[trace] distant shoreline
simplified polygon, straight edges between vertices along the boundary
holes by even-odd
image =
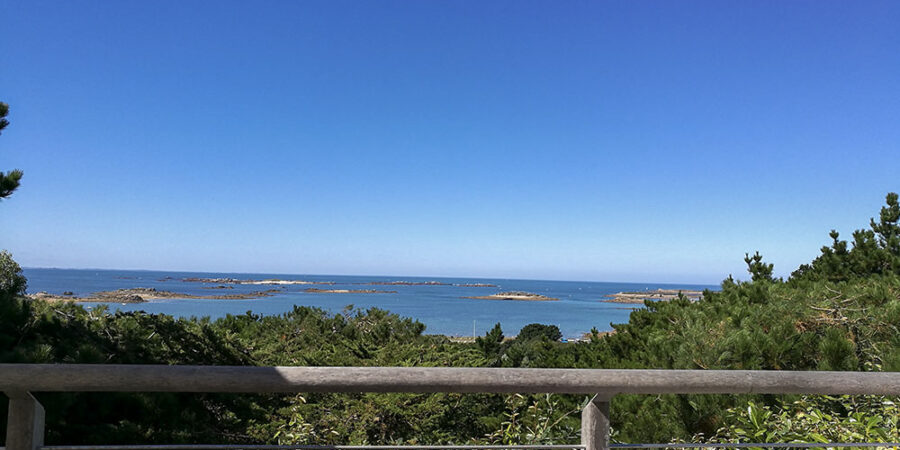
[[[25,271],[31,270],[105,272],[160,273],[187,275],[225,275],[237,279],[245,277],[250,278],[262,276],[266,278],[285,279],[296,277],[376,278],[399,279],[446,280],[474,280],[518,282],[529,282],[536,281],[540,282],[579,283],[598,283],[632,285],[636,287],[649,285],[669,287],[680,286],[691,286],[717,288],[721,279],[717,277],[706,283],[694,281],[655,281],[651,280],[637,281],[609,280],[578,279],[538,278],[524,278],[500,276],[473,276],[389,274],[339,274],[317,273],[276,273],[188,270],[112,268],[49,267],[22,266]]]
[[[169,314],[178,317],[205,317],[218,318],[252,311],[261,315],[281,315],[297,306],[321,308],[337,314],[350,303],[359,309],[382,308],[405,317],[415,318],[427,325],[429,332],[449,335],[471,335],[474,324],[482,335],[486,326],[501,322],[506,330],[516,330],[530,323],[550,323],[558,325],[565,336],[576,339],[593,327],[606,331],[609,323],[622,323],[633,308],[643,308],[644,304],[618,304],[600,302],[605,296],[620,292],[654,291],[658,288],[691,290],[716,289],[714,286],[688,285],[583,283],[534,281],[518,282],[501,279],[453,279],[398,277],[365,278],[360,276],[308,277],[281,276],[268,273],[243,276],[230,273],[201,274],[197,273],[66,270],[25,270],[31,294],[44,290],[52,301],[73,302],[87,306],[107,305],[114,310]],[[140,297],[98,296],[95,292],[112,292],[122,288],[149,288],[172,293],[165,295],[150,292],[136,293]],[[508,297],[495,294],[518,291],[537,294],[560,300],[547,300],[540,297]],[[216,278],[263,282],[259,284],[213,283]],[[303,292],[308,288],[343,291],[339,292]],[[205,278],[207,282],[184,282],[184,278]],[[279,280],[312,283],[273,284]],[[264,296],[252,293],[268,289],[274,292]],[[369,290],[398,292],[394,293],[362,293]],[[487,299],[463,299],[464,296],[483,297],[492,296]],[[440,285],[424,284],[436,280]],[[238,298],[227,294],[243,294]]]
[[[157,290],[153,288],[131,288],[108,291],[99,291],[83,297],[76,296],[70,292],[61,294],[52,294],[45,292],[39,292],[35,294],[27,294],[27,298],[52,302],[68,302],[79,303],[86,302],[109,303],[142,303],[149,300],[172,299],[199,299],[222,300],[238,300],[268,297],[282,290],[274,289],[249,293],[212,295],[196,295]]]

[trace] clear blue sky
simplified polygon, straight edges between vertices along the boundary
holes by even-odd
[[[693,2],[536,2],[514,1],[238,2],[0,2],[0,98],[11,105],[10,125],[0,138],[0,170],[24,169],[23,187],[0,205],[0,242],[25,266],[335,274],[367,274],[716,283],[731,272],[744,278],[743,252],[760,250],[782,275],[814,257],[832,227],[847,234],[877,213],[886,192],[900,189],[900,2],[797,1]]]

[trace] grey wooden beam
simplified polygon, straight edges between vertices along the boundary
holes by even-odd
[[[234,444],[150,444],[146,445],[72,445],[44,446],[43,450],[584,450],[580,444],[566,445],[541,444],[527,445],[288,445]]]
[[[581,415],[581,443],[586,450],[609,450],[610,421],[610,411],[609,398],[597,396],[594,396],[586,405],[583,409]]]
[[[28,392],[17,391],[5,392],[9,399],[9,404],[5,450],[37,450],[43,446],[44,430],[44,410],[40,403]]]
[[[531,393],[557,393],[614,395],[621,393],[646,394],[725,394],[748,393],[790,394],[855,394],[900,395],[900,373],[878,372],[721,371],[715,370],[640,370],[472,368],[368,367],[259,367],[203,366],[35,364],[0,364],[0,390],[11,391],[195,392],[376,392]]]

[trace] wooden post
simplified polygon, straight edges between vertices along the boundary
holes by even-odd
[[[581,417],[582,422],[581,433],[581,443],[586,450],[609,450],[609,429],[610,425],[609,416],[609,397],[601,397],[597,394],[591,400],[583,409]]]
[[[6,442],[5,446],[6,450],[36,450],[43,446],[44,432],[44,410],[41,404],[28,392],[6,392],[9,399]]]

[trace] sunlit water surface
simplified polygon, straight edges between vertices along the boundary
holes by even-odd
[[[717,286],[638,283],[546,281],[534,280],[304,275],[207,273],[144,271],[45,269],[24,269],[28,281],[28,293],[43,291],[56,294],[71,291],[78,296],[85,296],[98,291],[140,287],[197,295],[246,293],[280,287],[275,286],[233,285],[234,289],[218,290],[202,289],[216,284],[180,281],[188,277],[207,278],[273,279],[335,282],[333,286],[313,286],[325,289],[372,289],[398,291],[390,294],[340,294],[303,292],[309,285],[288,285],[272,296],[245,300],[170,299],[131,304],[107,304],[113,310],[142,311],[180,316],[207,316],[214,318],[251,311],[256,314],[275,315],[289,311],[296,305],[318,307],[333,313],[339,312],[349,305],[359,308],[382,308],[405,317],[417,319],[427,326],[426,333],[459,336],[481,335],[500,322],[506,335],[514,335],[526,324],[537,323],[558,325],[566,338],[577,338],[594,327],[601,331],[611,330],[611,323],[626,322],[635,305],[600,302],[606,295],[618,292],[663,288],[696,289],[716,289]],[[490,295],[501,291],[524,291],[559,298],[559,301],[507,301],[468,299],[461,297]],[[364,284],[379,281],[438,281],[449,285],[415,285],[369,286]],[[498,287],[466,287],[457,285],[472,283],[494,284]],[[97,303],[83,303],[89,307],[96,307]]]

